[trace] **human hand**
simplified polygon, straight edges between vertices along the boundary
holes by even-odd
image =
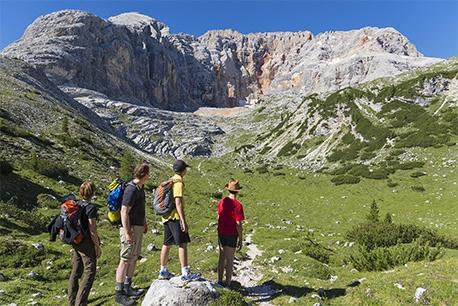
[[[187,231],[188,233],[188,226],[185,220],[181,220],[180,218],[180,226],[182,231],[186,233]]]

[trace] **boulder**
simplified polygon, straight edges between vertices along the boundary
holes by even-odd
[[[218,295],[213,284],[205,279],[189,282],[183,282],[178,276],[168,280],[155,280],[151,285],[141,305],[145,306],[162,305],[160,306],[175,305],[209,305],[217,299]]]

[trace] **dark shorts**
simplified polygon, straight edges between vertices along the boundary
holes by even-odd
[[[181,229],[179,220],[170,220],[164,223],[164,245],[177,245],[187,243],[191,242],[190,238],[189,233],[184,233]]]
[[[236,247],[237,243],[238,236],[237,235],[233,236],[225,235],[218,235],[219,243],[222,247],[226,246],[234,248]]]

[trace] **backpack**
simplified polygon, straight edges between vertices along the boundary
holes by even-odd
[[[84,209],[87,205],[87,203],[83,201],[76,201],[76,197],[72,194],[65,197],[63,202],[61,206],[60,214],[53,218],[51,222],[48,226],[48,230],[51,235],[51,241],[55,241],[56,236],[60,238],[61,241],[67,244],[80,244],[83,240],[86,234],[83,230],[81,224],[81,215]]]
[[[120,178],[116,178],[108,187],[109,191],[107,198],[108,215],[108,219],[113,225],[120,224],[121,220],[120,210],[121,208],[123,194],[125,189],[127,185],[133,183],[127,183]]]
[[[152,207],[156,214],[161,216],[165,215],[175,209],[175,203],[173,195],[173,186],[174,182],[172,178],[166,181],[161,183],[153,192],[153,196]]]

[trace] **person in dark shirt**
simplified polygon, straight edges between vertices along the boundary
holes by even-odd
[[[122,226],[120,229],[121,249],[120,254],[120,262],[117,270],[116,277],[115,300],[118,305],[132,305],[136,302],[129,297],[137,297],[143,294],[143,289],[135,289],[131,286],[137,260],[141,252],[143,234],[147,232],[147,225],[145,215],[145,196],[144,185],[149,178],[149,166],[143,163],[136,166],[133,173],[134,179],[128,183],[123,193],[121,211],[121,218]]]
[[[82,210],[80,218],[81,225],[84,235],[82,243],[73,245],[72,270],[69,281],[68,290],[68,300],[70,306],[86,306],[88,302],[88,296],[95,278],[96,272],[96,263],[101,254],[100,241],[97,232],[96,224],[98,217],[97,207],[90,202],[94,195],[96,190],[95,186],[91,181],[86,181],[81,184],[79,192],[82,200],[78,202]],[[84,277],[82,278],[84,271]]]
[[[238,180],[232,180],[225,186],[229,193],[229,195],[220,200],[217,207],[218,217],[218,224],[217,229],[218,233],[219,247],[218,278],[218,284],[222,286],[230,286],[233,272],[233,264],[236,247],[240,251],[243,241],[243,233],[242,222],[245,218],[242,204],[236,199],[237,195],[240,191],[241,188]],[[225,282],[223,282],[224,270],[226,274]]]

